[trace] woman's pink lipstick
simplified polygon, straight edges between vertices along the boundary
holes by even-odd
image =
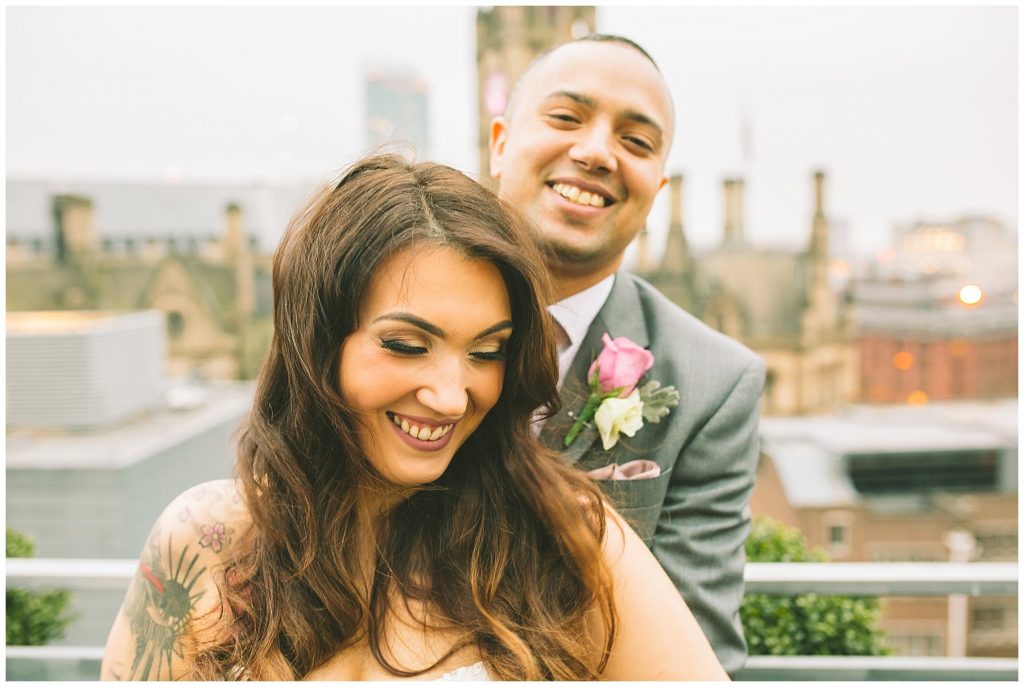
[[[447,423],[453,426],[447,432],[437,439],[432,441],[416,438],[407,433],[398,425],[394,421],[396,414],[392,413],[388,413],[388,417],[392,420],[391,424],[393,429],[406,444],[415,449],[425,451],[436,451],[444,448],[451,439],[457,422]],[[400,419],[411,419],[404,416],[396,416]]]

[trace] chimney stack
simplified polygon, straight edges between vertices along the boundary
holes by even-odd
[[[241,208],[237,203],[232,202],[227,205],[225,211],[225,230],[222,242],[225,257],[228,261],[235,259],[246,250],[248,244],[245,233]]]
[[[812,227],[810,244],[808,250],[811,268],[811,285],[821,287],[827,285],[827,278],[829,254],[829,236],[830,230],[828,221],[824,213],[824,189],[825,173],[821,170],[816,170],[813,177],[814,183],[814,214],[812,220]]]
[[[649,269],[650,265],[649,232],[645,226],[637,235],[635,239],[636,246],[635,261],[635,271],[640,274],[645,274]]]
[[[724,182],[725,210],[725,217],[723,241],[723,245],[730,246],[740,246],[744,244],[744,239],[742,209],[742,201],[743,179],[726,178]]]
[[[682,193],[683,177],[679,174],[675,174],[670,177],[670,220],[664,253],[662,258],[660,271],[666,275],[678,275],[685,274],[689,268],[690,257],[682,221]]]
[[[74,258],[92,253],[96,242],[93,225],[92,202],[88,198],[70,195],[58,195],[53,198],[52,207],[55,224],[55,234],[56,256],[58,263],[63,264]]]
[[[829,229],[827,220],[824,213],[824,189],[825,173],[821,170],[816,170],[813,175],[814,191],[814,212],[812,220],[812,231],[809,252],[813,258],[827,263],[828,255]]]
[[[824,183],[825,173],[821,170],[816,170],[814,174],[815,198],[815,217],[824,217]]]

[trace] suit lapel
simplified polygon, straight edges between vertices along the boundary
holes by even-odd
[[[562,407],[560,411],[546,422],[539,437],[548,446],[563,453],[569,463],[578,463],[599,438],[599,433],[593,422],[582,430],[570,448],[563,447],[563,439],[588,398],[587,372],[602,348],[602,335],[607,332],[612,338],[627,337],[642,347],[649,346],[649,337],[642,306],[635,284],[628,276],[621,272],[616,274],[614,284],[608,298],[591,325],[567,373],[560,392]]]

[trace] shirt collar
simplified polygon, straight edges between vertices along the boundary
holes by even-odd
[[[570,348],[578,348],[579,343],[583,340],[593,321],[610,295],[615,279],[615,273],[588,288],[549,306],[548,310],[565,331],[570,341]]]

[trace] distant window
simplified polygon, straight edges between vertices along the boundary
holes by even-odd
[[[822,521],[827,548],[832,557],[840,559],[849,556],[851,552],[853,518],[851,513],[844,511],[829,511],[822,514]]]
[[[943,639],[938,633],[929,631],[915,632],[891,632],[888,637],[889,643],[896,655],[905,656],[940,656],[944,654]]]
[[[944,561],[948,559],[948,554],[940,544],[926,545],[917,545],[905,543],[896,543],[894,544],[872,545],[870,558],[871,562],[933,562]]]
[[[1015,529],[1008,528],[1004,529],[980,530],[974,533],[979,550],[979,558],[983,561],[1016,561],[1018,553],[1018,536]]]
[[[972,629],[976,631],[985,631],[1002,630],[1010,627],[1011,613],[1012,615],[1013,624],[1016,625],[1016,609],[1011,609],[1003,607],[982,607],[972,609]]]
[[[177,311],[172,311],[167,314],[167,327],[169,336],[173,339],[180,338],[184,330],[185,322],[183,315]]]

